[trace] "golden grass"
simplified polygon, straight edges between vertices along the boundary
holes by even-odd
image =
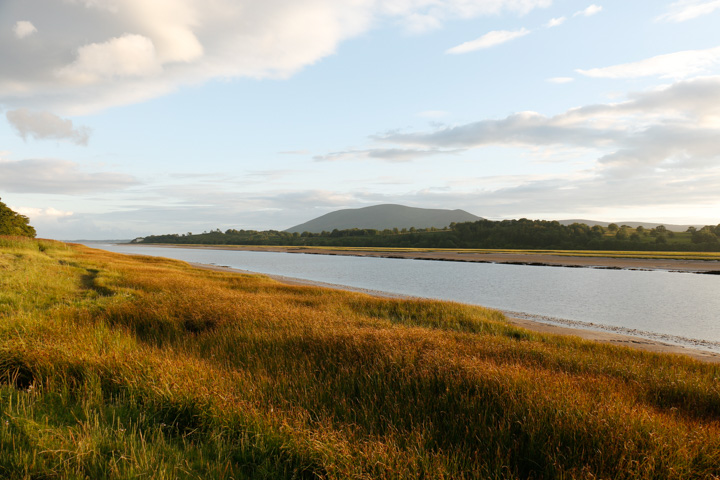
[[[572,338],[541,335],[510,326],[497,311],[445,302],[380,299],[356,293],[280,284],[265,277],[198,270],[178,261],[121,255],[49,242],[0,239],[0,401],[0,478],[549,478],[717,478],[720,473],[720,367],[683,358],[599,345]]]

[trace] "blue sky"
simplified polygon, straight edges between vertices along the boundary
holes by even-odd
[[[514,218],[630,220],[707,224],[720,223],[720,0],[649,1],[503,0],[154,0],[3,0],[0,4],[0,198],[29,217],[42,237],[65,239],[130,238],[150,234],[203,231],[218,228],[284,229],[336,209],[391,203],[430,208],[460,208],[491,219]]]

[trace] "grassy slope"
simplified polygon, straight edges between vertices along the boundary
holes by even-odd
[[[532,333],[506,325],[498,312],[450,303],[381,299],[353,293],[282,285],[265,277],[196,270],[179,261],[123,256],[49,242],[0,238],[0,477],[25,478],[396,478],[712,478],[720,474],[720,367],[678,357],[664,356]]]

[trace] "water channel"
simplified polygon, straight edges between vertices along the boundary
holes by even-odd
[[[416,260],[345,256],[141,246],[136,245],[87,244],[92,247],[121,253],[159,256],[191,262],[224,266],[266,274],[283,276],[409,296],[448,300],[497,308],[518,317],[591,329],[613,331],[716,351],[720,351],[720,276],[660,271],[616,270]]]

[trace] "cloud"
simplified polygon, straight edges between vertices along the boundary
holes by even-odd
[[[720,0],[702,1],[704,0],[682,0],[669,5],[669,11],[657,17],[655,21],[678,22],[682,22],[712,13],[720,8]]]
[[[584,10],[577,11],[573,16],[583,16],[587,17],[592,16],[602,11],[603,7],[593,4],[584,9]]]
[[[572,109],[550,118],[535,112],[519,112],[500,120],[485,120],[424,133],[396,133],[375,137],[379,141],[407,148],[428,149],[472,149],[491,145],[535,147],[551,145],[594,149],[597,153],[596,169],[604,175],[623,178],[635,176],[643,172],[694,171],[712,168],[720,162],[720,144],[716,141],[720,136],[720,76],[682,81],[663,88],[631,94],[625,102],[591,105]]]
[[[389,162],[407,162],[415,160],[419,158],[447,154],[457,154],[460,150],[421,149],[408,149],[386,148],[384,149],[350,150],[330,153],[313,157],[317,161],[333,161],[350,160],[373,159]]]
[[[544,26],[547,28],[551,28],[559,26],[563,24],[567,19],[567,18],[563,16],[564,17],[553,18],[547,22]]]
[[[18,21],[13,28],[15,34],[18,39],[22,39],[33,34],[37,32],[37,28],[29,21]]]
[[[569,77],[554,77],[552,78],[548,78],[547,81],[551,83],[559,84],[563,84],[573,82],[575,78]]]
[[[106,42],[86,45],[78,49],[76,61],[56,71],[56,75],[66,81],[76,85],[93,84],[105,79],[116,77],[139,77],[154,76],[160,73],[162,68],[156,54],[154,44],[146,36],[126,34],[120,37],[113,38]]]
[[[584,171],[553,175],[518,175],[503,179],[504,186],[495,186],[493,177],[467,178],[464,187],[439,181],[436,186],[412,189],[401,193],[387,193],[386,189],[375,191],[360,190],[344,191],[341,185],[333,189],[269,190],[251,195],[236,191],[215,191],[199,205],[197,191],[187,191],[183,199],[173,204],[150,202],[99,213],[75,211],[71,216],[30,218],[40,237],[69,239],[90,238],[131,238],[152,234],[193,232],[197,233],[213,229],[284,229],[340,208],[354,208],[383,203],[393,203],[430,208],[462,209],[487,218],[594,218],[611,221],[622,220],[613,212],[622,211],[627,220],[657,219],[669,223],[667,212],[674,211],[683,219],[674,223],[717,223],[716,216],[720,203],[720,171],[716,170],[698,175],[680,177],[663,174],[645,175],[641,181],[635,178],[607,180]]]
[[[381,22],[396,23],[408,30],[419,31],[440,27],[450,19],[466,19],[509,12],[520,14],[552,5],[552,0],[391,0],[381,2],[360,0],[273,0],[261,2],[239,2],[235,0],[72,0],[55,0],[3,0],[3,9],[21,18],[30,17],[38,24],[51,24],[35,42],[0,42],[0,103],[10,108],[28,107],[70,114],[88,113],[112,106],[141,101],[166,94],[184,86],[200,84],[212,79],[226,79],[242,77],[283,79],[335,53],[341,42],[362,34]]]
[[[601,68],[596,68],[587,70],[579,69],[575,71],[583,75],[596,78],[609,78],[613,79],[642,77],[649,76],[657,76],[661,78],[669,78],[678,79],[705,72],[720,63],[720,46],[703,50],[689,50],[661,55],[638,61]]]
[[[25,160],[0,162],[0,189],[10,192],[73,195],[95,192],[105,192],[125,189],[141,183],[133,176],[119,173],[106,172],[88,173],[82,171],[77,163],[65,160],[49,159],[29,159]]]
[[[410,14],[403,22],[407,31],[413,33],[418,34],[441,28],[442,22],[439,18],[430,14]]]
[[[510,31],[503,30],[497,31],[492,31],[475,40],[469,41],[448,49],[445,53],[452,54],[463,54],[482,49],[493,47],[510,41],[517,38],[527,35],[532,32],[522,27],[520,30]]]
[[[82,127],[74,128],[72,120],[67,119],[63,119],[49,112],[33,112],[22,107],[21,109],[13,110],[6,112],[6,117],[8,121],[16,130],[21,137],[25,140],[30,136],[36,139],[46,139],[67,140],[79,145],[87,146],[90,134],[90,129],[86,127]]]
[[[59,210],[52,207],[43,208],[27,207],[10,207],[15,211],[30,218],[32,220],[43,218],[49,218],[54,219],[72,216],[75,212]]]
[[[646,175],[640,182],[637,178],[614,179],[610,181],[587,172],[572,172],[565,175],[548,176],[544,178],[518,177],[510,179],[513,186],[464,190],[454,188],[447,192],[437,190],[412,192],[404,196],[384,200],[399,203],[408,202],[418,205],[452,208],[462,208],[478,215],[491,218],[583,218],[600,216],[600,220],[617,221],[617,211],[622,211],[625,218],[637,216],[631,220],[658,219],[666,222],[669,210],[684,212],[677,216],[685,216],[679,223],[708,221],[699,219],[701,215],[708,219],[713,218],[720,204],[717,192],[720,187],[720,172],[716,170],[702,176],[687,176],[679,180],[665,174]]]
[[[505,12],[511,12],[523,15],[535,9],[548,7],[552,6],[552,0],[479,0],[475,1],[459,0],[385,0],[377,3],[372,7],[377,9],[375,16],[393,17],[411,33],[421,33],[441,27],[445,21],[456,18],[467,19],[485,15],[498,15]]]

